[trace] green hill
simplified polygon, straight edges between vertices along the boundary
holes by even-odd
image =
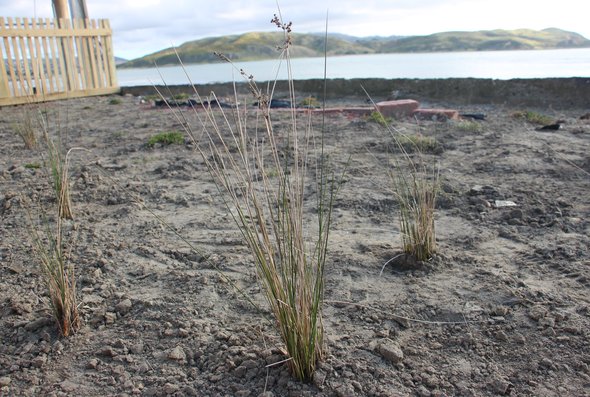
[[[404,38],[393,42],[383,43],[379,50],[384,53],[397,52],[435,52],[468,51],[520,50],[528,50],[590,47],[590,41],[576,33],[551,28],[539,31],[526,29],[512,30],[499,30],[468,32],[447,32],[424,36],[416,36]]]
[[[338,34],[330,35],[328,41],[328,56],[343,55],[384,53],[431,52],[474,51],[544,49],[590,47],[590,41],[576,33],[551,28],[538,31],[526,29],[512,30],[500,30],[469,32],[446,32],[423,36],[397,37],[375,37],[361,38]],[[237,35],[207,38],[184,43],[175,49],[169,48],[125,63],[118,67],[152,67],[156,62],[159,66],[179,64],[176,51],[185,64],[221,62],[214,52],[218,52],[235,61],[249,61],[275,58],[278,54],[277,46],[281,44],[283,37],[282,33],[253,32]],[[291,57],[315,57],[324,55],[324,36],[320,34],[293,34],[291,52]]]

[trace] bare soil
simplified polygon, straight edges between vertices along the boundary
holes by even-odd
[[[202,161],[191,144],[147,147],[147,139],[159,132],[182,129],[172,112],[126,97],[98,97],[0,109],[0,389],[3,396],[427,396],[588,396],[590,388],[590,122],[579,118],[589,109],[533,109],[563,123],[558,131],[536,131],[534,125],[511,116],[515,108],[481,105],[458,109],[462,112],[487,114],[480,131],[461,129],[457,121],[394,121],[393,126],[405,133],[435,137],[441,148],[423,157],[440,165],[442,183],[436,214],[438,253],[429,263],[386,262],[399,253],[400,241],[397,208],[388,174],[393,158],[400,158],[388,133],[375,123],[343,114],[327,115],[326,144],[336,170],[349,169],[337,201],[326,278],[325,306],[326,354],[310,384],[292,380],[259,288],[252,261]],[[51,317],[38,262],[32,253],[28,212],[50,211],[54,201],[42,150],[26,150],[13,128],[36,111],[45,112],[51,129],[60,131],[65,146],[86,148],[72,153],[71,174],[75,221],[68,225],[72,239],[71,261],[76,267],[83,326],[73,337],[61,338]],[[202,251],[196,253],[139,203],[140,201]],[[256,310],[229,285],[217,267],[264,309]],[[284,133],[289,124],[288,114],[277,112],[274,117],[277,134]],[[195,115],[187,109],[181,113],[196,125]],[[502,201],[512,201],[516,206],[502,207]],[[321,116],[312,120],[318,132]],[[307,210],[314,211],[312,197]]]

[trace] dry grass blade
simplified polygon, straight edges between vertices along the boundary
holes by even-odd
[[[56,144],[50,136],[46,128],[43,134],[49,170],[52,181],[52,185],[58,205],[58,211],[60,218],[67,219],[73,219],[71,198],[69,188],[68,163],[68,153],[64,154],[61,145]]]

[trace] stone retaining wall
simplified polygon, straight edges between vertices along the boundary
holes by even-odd
[[[488,104],[536,107],[551,107],[558,109],[573,107],[590,108],[590,78],[564,78],[499,80],[466,78],[454,79],[332,79],[327,81],[327,99],[367,98],[363,88],[369,93],[375,102],[390,99],[411,99],[461,105]],[[303,80],[294,82],[298,97],[313,96],[320,98],[324,95],[324,80]],[[219,96],[233,96],[233,84],[211,84],[198,86],[200,94],[207,94],[212,91]],[[145,95],[156,94],[153,86],[141,86],[139,87],[122,87],[122,94]],[[163,92],[175,94],[181,92],[192,93],[192,88],[183,86],[157,87]],[[288,91],[286,82],[278,82],[275,97],[280,97],[280,93]],[[237,84],[239,94],[247,94],[248,90],[246,84]],[[258,85],[263,87],[264,83]]]

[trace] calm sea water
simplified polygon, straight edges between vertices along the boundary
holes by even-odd
[[[327,78],[360,78],[484,78],[501,79],[524,78],[573,77],[590,77],[590,48],[577,49],[518,51],[462,52],[438,53],[360,55],[331,57],[327,61]],[[194,84],[241,81],[242,77],[230,64],[209,64],[187,65],[184,70],[177,66],[154,68],[119,69],[117,73],[120,86],[151,85],[165,82],[169,85],[186,84],[189,80]],[[240,62],[235,65],[254,76],[257,81],[265,81],[288,78],[285,65],[274,60],[270,61]],[[307,79],[324,78],[324,58],[296,58],[291,61],[294,79],[302,80]]]

